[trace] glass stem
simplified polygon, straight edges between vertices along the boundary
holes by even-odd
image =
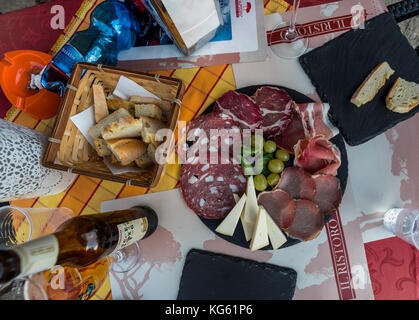
[[[291,19],[290,24],[290,26],[286,33],[286,37],[290,40],[294,39],[297,35],[296,30],[296,26],[295,28],[296,23],[297,11],[300,4],[300,0],[294,0],[293,3],[293,7]]]

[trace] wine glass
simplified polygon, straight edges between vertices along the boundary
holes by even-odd
[[[137,264],[139,260],[140,254],[140,250],[139,246],[137,242],[136,242],[126,247],[116,251],[109,256],[108,259],[110,263],[110,269],[117,273],[124,273],[128,272],[134,268]]]
[[[300,35],[296,29],[296,20],[299,6],[301,0],[293,0],[293,6],[291,20],[284,27],[284,24],[281,24],[275,27],[270,34],[269,43],[271,49],[277,56],[288,59],[294,59],[300,56],[305,53],[308,47],[309,39],[304,37]],[[281,33],[285,32],[283,39],[278,40],[277,38],[278,34],[283,34]]]

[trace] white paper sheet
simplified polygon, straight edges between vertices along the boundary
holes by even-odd
[[[124,100],[129,100],[133,96],[137,96],[154,98],[160,100],[162,100],[161,99],[138,84],[132,80],[124,76],[121,76],[115,89],[113,93],[113,95],[120,98]]]

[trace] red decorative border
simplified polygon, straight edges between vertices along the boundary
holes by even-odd
[[[339,210],[332,217],[326,225],[326,228],[329,245],[335,276],[339,297],[340,300],[347,300],[356,298],[355,292],[352,286],[352,275],[350,263],[345,239],[342,225],[340,217]]]

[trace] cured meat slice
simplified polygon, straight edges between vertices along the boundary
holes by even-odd
[[[324,223],[324,218],[319,209],[318,205],[311,201],[303,199],[298,199],[300,200],[295,200],[296,210],[295,217],[290,227],[285,230],[291,236],[300,240],[305,241],[311,240],[317,237],[320,233],[323,227]]]
[[[263,206],[268,213],[279,227],[283,229],[288,228],[292,223],[295,217],[295,202],[293,198],[285,190],[278,189],[268,192],[261,193],[258,197],[258,204]]]
[[[264,136],[268,138],[281,134],[287,128],[291,121],[293,116],[293,110],[292,99],[285,90],[276,88],[269,86],[265,86],[258,89],[252,97],[252,98],[261,109],[263,120],[262,126],[264,131]]]
[[[296,154],[294,161],[295,165],[314,175],[321,174],[336,175],[337,171],[341,164],[340,152],[334,144],[321,135],[317,135],[309,140],[300,140],[294,148],[295,156]]]
[[[214,112],[227,114],[243,129],[249,129],[253,132],[257,129],[261,129],[262,127],[263,118],[262,113],[258,105],[247,95],[238,93],[234,91],[229,91],[217,100],[215,105]]]
[[[328,114],[330,107],[328,103],[308,103],[306,104],[296,104],[295,108],[299,115],[302,121],[303,129],[304,127],[305,138],[308,139],[318,135],[322,135],[328,140],[332,138],[340,132],[338,130],[329,120]]]
[[[315,184],[314,180],[311,175],[306,172],[302,169],[297,167],[289,167],[285,168],[281,176],[280,182],[278,184],[275,189],[279,188],[287,192],[295,199],[302,199],[313,200],[316,193]]]
[[[305,139],[305,134],[303,125],[299,114],[294,110],[292,116],[291,120],[289,124],[282,134],[275,136],[274,140],[279,147],[293,154],[294,154],[294,147],[300,139]]]
[[[181,163],[204,163],[211,162],[213,165],[218,163],[223,164],[230,163],[235,153],[237,156],[237,163],[239,163],[239,157],[241,146],[241,130],[237,123],[228,115],[219,113],[209,113],[200,116],[190,122],[183,128],[179,142],[182,148],[178,148],[178,153]]]
[[[208,219],[220,219],[225,217],[232,209],[236,204],[233,194],[242,195],[246,189],[246,178],[240,165],[228,164],[218,164],[214,165],[210,164],[187,164],[182,166],[180,180],[180,185],[184,199],[187,205],[198,215]]]
[[[316,194],[313,202],[319,206],[320,212],[324,215],[328,215],[334,213],[339,206],[341,202],[342,198],[342,194],[340,180],[334,176],[328,175],[319,175],[314,177],[316,189]]]

